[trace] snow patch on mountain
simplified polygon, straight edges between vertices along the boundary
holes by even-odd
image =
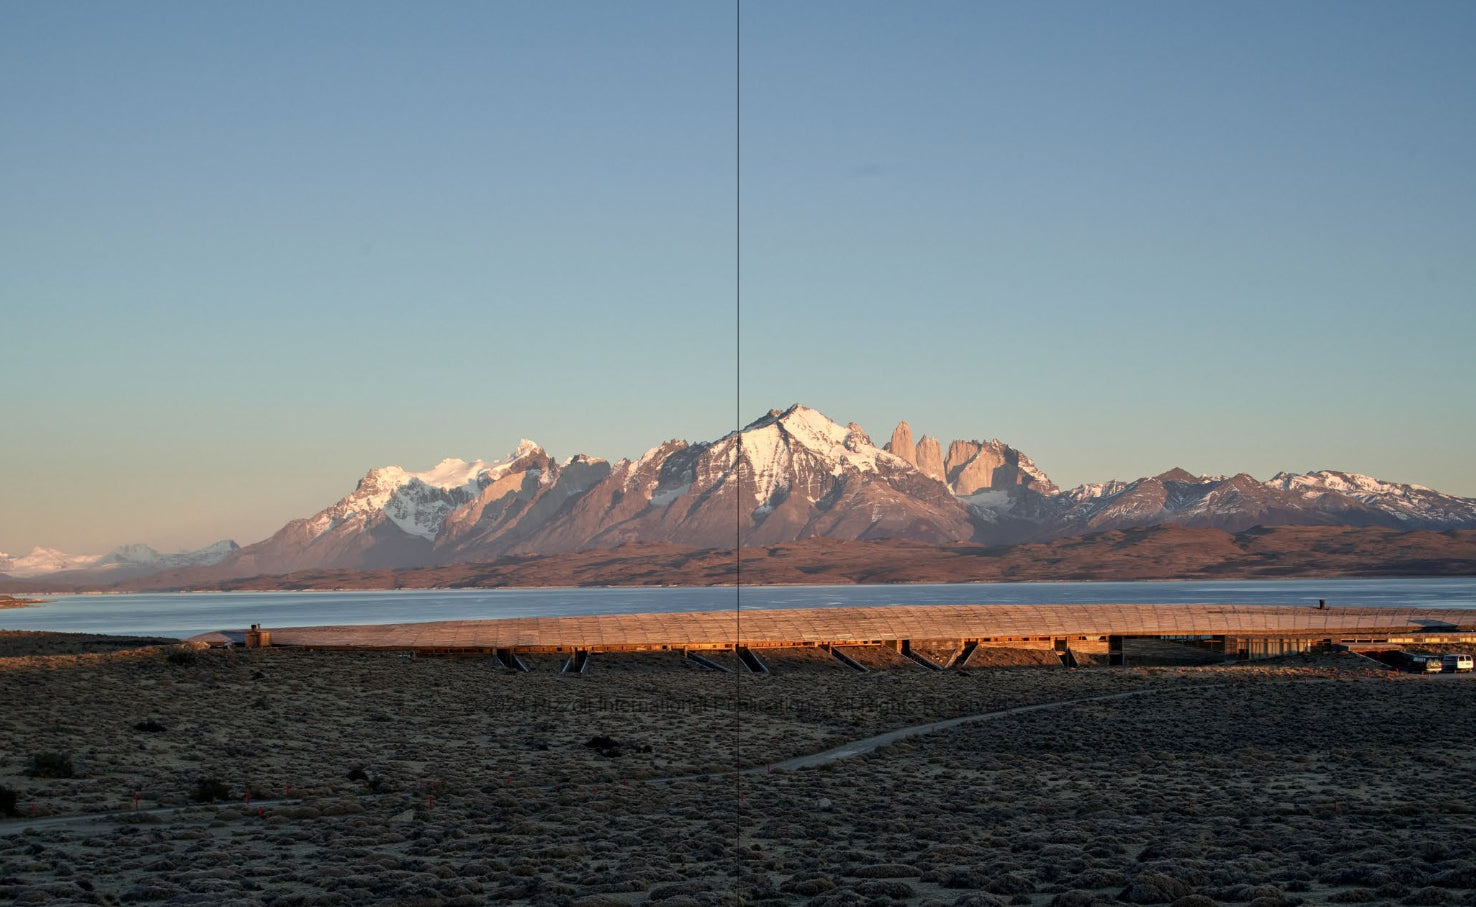
[[[771,500],[780,489],[789,489],[792,458],[784,433],[774,422],[764,426],[745,430],[735,449],[741,449],[741,455],[747,462],[753,484],[753,496],[757,503],[762,505]],[[814,501],[814,496],[807,494],[807,500]]]
[[[1008,489],[983,489],[966,496],[958,496],[958,500],[965,505],[976,518],[992,523],[997,521],[1003,516],[1008,514],[1015,508],[1016,500],[1014,496]]]
[[[652,506],[663,507],[668,505],[678,498],[686,494],[691,490],[692,482],[689,481],[685,484],[652,493],[651,500]]]
[[[385,517],[405,532],[430,540],[435,539],[446,516],[458,506],[471,498],[473,493],[464,482],[448,489],[430,485],[418,478],[413,478],[396,488],[381,507]],[[464,493],[455,494],[456,490]]]

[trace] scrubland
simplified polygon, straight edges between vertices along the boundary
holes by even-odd
[[[39,635],[32,646],[8,636],[0,663],[0,810],[0,898],[22,903],[395,904],[951,904],[962,905],[1472,903],[1476,896],[1476,685],[1463,678],[1395,676],[1352,656],[1297,657],[1274,663],[1186,668],[1047,668],[1034,653],[987,652],[967,669],[933,673],[880,652],[863,652],[874,671],[859,674],[813,652],[766,656],[774,673],[760,677],[704,671],[674,655],[595,655],[585,677],[559,676],[557,658],[531,659],[527,675],[498,670],[490,661],[363,653],[83,644]],[[781,761],[912,724],[1059,702],[915,737],[814,769],[772,771]]]

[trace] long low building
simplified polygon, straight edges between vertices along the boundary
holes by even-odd
[[[915,645],[1021,645],[1066,650],[1121,652],[1121,640],[1143,638],[1195,640],[1218,648],[1230,657],[1251,658],[1300,651],[1322,644],[1476,643],[1476,610],[1185,604],[1177,605],[965,605],[860,607],[628,614],[448,621],[400,624],[251,629],[243,633],[246,644],[335,649],[409,650],[424,653],[581,653],[668,650],[688,651],[884,645],[905,653]]]

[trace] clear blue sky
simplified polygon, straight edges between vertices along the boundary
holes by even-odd
[[[1025,450],[1061,485],[1152,474],[1177,465],[1202,474],[1339,468],[1476,496],[1476,356],[1476,3],[1265,3],[743,2],[739,106],[737,20],[733,3],[36,3],[0,2],[0,525],[0,551],[101,551],[129,541],[174,550],[230,537],[247,544],[334,501],[374,465],[426,469],[445,456],[499,458],[528,436],[556,455],[633,456],[669,437],[710,440],[769,409],[801,400],[884,441],[899,418],[942,439],[997,437]]]

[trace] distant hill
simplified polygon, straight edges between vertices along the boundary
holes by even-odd
[[[190,578],[184,571],[129,581],[117,588],[134,592],[187,588],[203,590],[255,590],[584,586],[729,585],[740,576],[746,584],[823,584],[949,582],[1100,581],[1476,575],[1476,530],[1402,532],[1380,527],[1271,527],[1228,533],[1220,530],[1162,526],[1123,530],[1020,546],[936,545],[910,541],[813,539],[742,550],[740,561],[731,549],[694,548],[667,544],[635,545],[551,555],[515,555],[482,562],[377,570],[318,569],[277,576],[208,580]]]

